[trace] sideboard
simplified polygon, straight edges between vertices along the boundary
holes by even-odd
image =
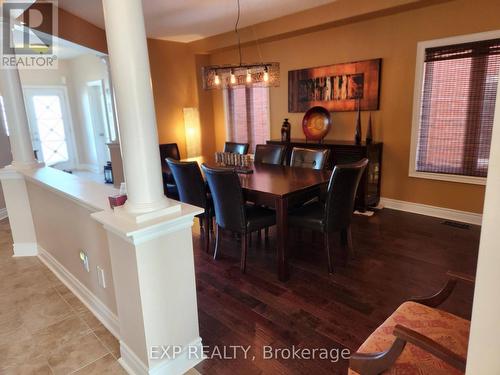
[[[369,159],[369,164],[360,182],[356,198],[356,210],[364,211],[379,204],[380,197],[382,159],[383,144],[379,142],[374,142],[370,144],[363,143],[358,145],[350,141],[340,141],[330,140],[320,143],[297,139],[293,139],[289,142],[283,142],[280,140],[270,140],[266,142],[269,144],[281,144],[286,146],[286,155],[285,162],[289,164],[293,147],[297,147],[315,149],[330,149],[330,154],[327,163],[327,168],[332,169],[337,164],[349,163],[361,160],[365,157]]]

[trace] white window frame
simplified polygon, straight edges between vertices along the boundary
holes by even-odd
[[[422,97],[424,81],[424,71],[425,49],[430,48],[465,43],[474,42],[484,40],[500,38],[500,29],[495,31],[485,32],[452,37],[432,40],[419,42],[417,45],[417,51],[415,81],[413,107],[410,154],[409,169],[409,176],[419,178],[473,184],[482,185],[486,185],[486,177],[478,177],[449,174],[425,172],[417,171],[416,168],[420,127]]]

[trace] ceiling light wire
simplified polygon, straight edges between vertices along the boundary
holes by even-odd
[[[237,36],[238,47],[239,55],[239,66],[242,66],[242,60],[241,43],[240,36],[238,28],[240,19],[240,12],[241,14],[240,5],[240,0],[237,0],[237,19],[235,25],[235,32]]]

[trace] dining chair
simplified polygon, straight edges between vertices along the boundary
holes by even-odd
[[[214,214],[213,203],[197,162],[182,162],[167,157],[166,161],[171,171],[176,184],[181,202],[189,204],[203,208],[206,211],[198,216],[201,228],[204,229],[205,245],[206,252],[209,252],[211,221]]]
[[[211,168],[202,163],[202,167],[211,192],[215,210],[216,230],[216,242],[214,254],[214,260],[219,255],[221,239],[222,235],[221,230],[227,230],[241,235],[241,256],[240,267],[242,272],[246,273],[246,260],[248,248],[248,241],[250,233],[276,224],[276,216],[274,211],[262,207],[247,205],[240,182],[238,175],[233,169],[225,168]]]
[[[286,147],[284,145],[264,144],[258,144],[256,146],[254,158],[254,163],[282,165],[284,160]]]
[[[305,205],[289,213],[288,217],[290,226],[301,227],[306,228],[323,233],[325,238],[325,244],[328,260],[328,267],[329,273],[333,273],[333,259],[334,251],[332,243],[332,234],[340,231],[341,245],[349,251],[353,251],[352,244],[351,223],[354,207],[356,192],[363,173],[368,163],[368,159],[365,158],[357,163],[336,165],[329,182],[325,203],[321,202],[317,202]]]
[[[290,166],[294,167],[309,168],[317,170],[321,170],[325,168],[327,164],[328,158],[330,153],[328,149],[311,149],[296,147],[295,146],[292,150],[290,162]]]
[[[168,158],[175,160],[180,160],[180,154],[179,149],[177,143],[169,143],[165,144],[160,144],[159,146],[161,166],[162,168],[162,175],[164,187],[164,192],[167,197],[174,199],[179,199],[179,193],[173,177],[171,172],[168,167],[166,160]]]
[[[249,145],[248,143],[247,143],[226,142],[225,141],[224,152],[228,152],[237,154],[241,154],[243,155],[248,153]]]

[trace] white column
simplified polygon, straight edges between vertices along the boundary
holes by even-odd
[[[466,374],[474,375],[479,374],[500,374],[500,357],[498,353],[500,330],[500,301],[497,296],[498,292],[500,260],[500,233],[499,229],[500,215],[500,82],[497,93],[495,114],[492,138],[484,206],[483,218],[475,287],[471,329],[469,343]]]
[[[11,150],[13,157],[12,165],[19,168],[31,168],[37,165],[34,155],[29,127],[21,83],[18,69],[0,69],[0,90],[3,97],[9,130],[10,137]]]
[[[141,0],[103,0],[105,24],[111,70],[116,98],[120,139],[123,161],[125,179],[127,186],[128,199],[124,209],[128,214],[135,215],[151,212],[165,212],[171,201],[167,200],[163,192],[158,136],[157,132],[156,121],[144,20]]]

